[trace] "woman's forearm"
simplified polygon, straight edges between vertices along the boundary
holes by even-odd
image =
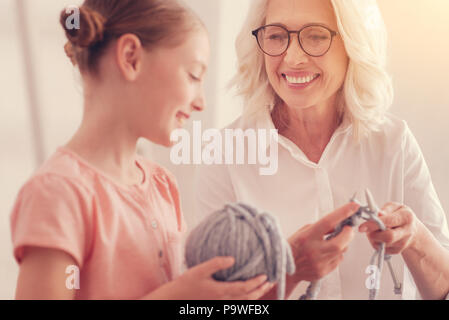
[[[409,247],[402,252],[404,260],[413,277],[419,291],[423,299],[445,299],[449,292],[449,251],[442,246],[428,229],[419,221],[419,229],[416,238]]]

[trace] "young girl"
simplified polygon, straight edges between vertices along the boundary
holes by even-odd
[[[181,275],[184,236],[186,227],[181,211],[179,197],[175,179],[168,171],[136,154],[136,144],[140,136],[163,146],[170,146],[170,132],[184,124],[193,111],[201,111],[204,107],[202,83],[208,62],[209,44],[205,28],[194,14],[174,0],[86,0],[80,9],[80,28],[68,30],[66,23],[72,13],[62,10],[61,23],[69,40],[65,47],[67,54],[81,72],[84,91],[84,116],[80,128],[66,145],[59,148],[21,189],[11,215],[12,237],[15,257],[20,266],[16,295],[19,299],[258,299],[271,288],[264,275],[242,282],[225,283],[214,281],[211,275],[217,271],[232,266],[232,258],[218,257],[189,270]]]

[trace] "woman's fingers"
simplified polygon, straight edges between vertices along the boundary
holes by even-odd
[[[403,227],[412,224],[414,219],[414,216],[412,212],[409,208],[405,206],[402,206],[399,208],[391,214],[385,216],[384,219],[385,226],[388,228],[392,228]]]
[[[413,223],[413,214],[409,208],[400,204],[394,203],[389,203],[383,207],[385,215],[380,218],[384,223],[387,229],[388,230],[382,231],[380,230],[377,224],[372,221],[362,224],[359,228],[359,232],[366,232],[369,239],[372,245],[375,249],[378,249],[380,243],[385,243],[387,248],[387,253],[397,253],[402,251],[409,242]]]
[[[337,209],[320,220],[312,225],[308,225],[296,231],[294,235],[289,238],[289,242],[291,246],[294,257],[296,258],[301,255],[301,252],[307,252],[303,249],[306,244],[313,242],[318,243],[322,241],[324,236],[330,232],[332,232],[338,224],[352,215],[358,210],[360,206],[355,203],[349,203]]]
[[[382,215],[380,216],[380,220],[384,223],[385,227],[390,229],[400,227],[404,225],[409,223],[410,219],[409,215],[407,210],[402,210],[406,208],[406,207],[400,204],[396,203],[389,203],[383,207],[382,211]],[[378,224],[373,221],[369,221],[364,223],[359,226],[359,231],[369,233],[380,230]]]
[[[322,252],[325,253],[333,253],[338,254],[344,252],[347,248],[349,244],[352,240],[354,236],[354,232],[352,227],[348,226],[345,226],[339,234],[335,237],[324,243],[322,247]]]
[[[390,243],[385,243],[386,247],[386,254],[398,254],[402,252],[410,241],[410,237],[409,236],[405,236],[405,237],[399,239],[398,241]],[[380,244],[384,241],[375,240],[371,238],[369,238],[369,240],[372,246],[375,250],[379,250]]]
[[[395,229],[391,229],[384,231],[377,231],[368,234],[369,238],[374,241],[377,242],[382,242],[386,244],[387,245],[391,244],[397,241],[402,238],[405,233],[403,229],[404,228],[397,228]]]
[[[360,206],[358,204],[351,202],[337,209],[320,220],[314,225],[314,234],[316,238],[321,237],[328,233],[333,231],[338,224],[352,215],[358,210]]]
[[[352,227],[347,226],[335,237],[327,241],[323,239],[325,235],[334,230],[338,224],[354,214],[361,206],[355,203],[348,203],[329,214],[302,232],[298,231],[294,236],[289,239],[297,268],[295,275],[302,279],[311,281],[318,279],[335,269],[341,261],[343,255],[354,236],[354,232]]]
[[[314,271],[311,275],[311,281],[318,280],[324,277],[337,268],[337,267],[341,262],[343,258],[343,254],[341,252],[340,254],[334,255],[330,258],[320,264],[319,265]]]
[[[406,237],[394,243],[389,247],[387,247],[386,252],[388,254],[398,254],[402,252],[406,247],[410,240],[410,237]]]
[[[381,210],[381,211],[384,215],[388,215],[393,213],[397,211],[403,207],[405,206],[401,204],[393,202],[388,202],[390,203],[385,204]]]
[[[408,242],[408,241],[411,236],[410,228],[407,224],[406,226],[388,230],[379,232],[375,232],[368,234],[368,236],[372,241],[377,242],[383,242],[388,246],[393,246],[405,239],[405,243]]]

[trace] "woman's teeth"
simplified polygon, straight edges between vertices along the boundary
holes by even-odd
[[[286,80],[290,83],[295,84],[303,84],[311,82],[319,76],[318,74],[314,75],[313,75],[305,77],[293,77],[285,75]]]

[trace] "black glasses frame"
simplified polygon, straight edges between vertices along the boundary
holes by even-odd
[[[333,42],[333,38],[339,34],[339,33],[323,25],[319,24],[309,24],[304,26],[299,30],[295,31],[289,30],[284,26],[279,24],[269,24],[260,27],[252,31],[252,35],[256,38],[258,45],[264,54],[274,57],[280,56],[284,54],[288,49],[291,43],[291,38],[290,34],[297,34],[298,41],[301,48],[307,55],[314,57],[320,57],[325,55],[329,51],[331,47]],[[323,54],[319,55],[314,55],[310,54],[305,50],[301,41],[300,33],[305,29],[310,27],[321,27],[329,31],[331,35],[331,40],[328,48]],[[274,26],[279,27],[283,29],[287,32],[288,36],[288,43],[286,49],[282,53],[275,55],[270,54],[265,52],[260,42],[258,35],[260,30],[270,26]]]

